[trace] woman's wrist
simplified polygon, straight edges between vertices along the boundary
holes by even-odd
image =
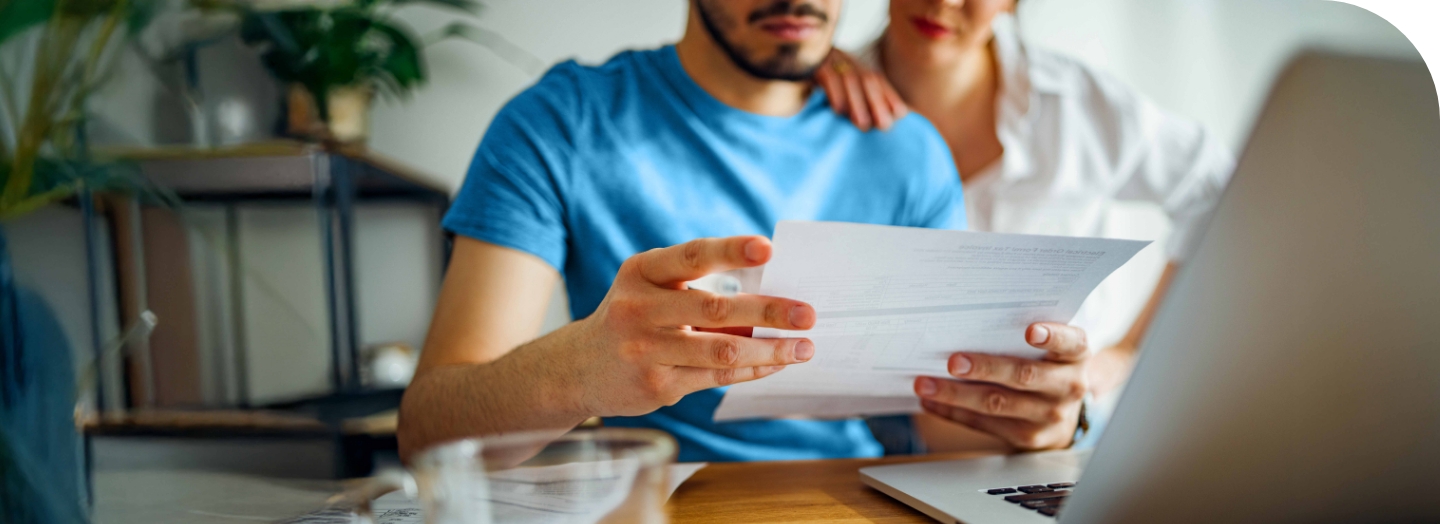
[[[1102,397],[1119,388],[1127,379],[1133,366],[1137,353],[1136,347],[1122,343],[1110,346],[1102,350],[1090,359],[1087,368],[1087,379],[1091,386],[1091,392],[1096,397]]]

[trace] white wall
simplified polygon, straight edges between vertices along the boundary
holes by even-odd
[[[258,404],[286,401],[324,393],[330,390],[331,337],[325,283],[321,232],[315,207],[307,204],[247,205],[239,210],[239,228],[244,304],[244,344],[248,400]],[[356,206],[353,250],[356,288],[357,328],[361,348],[395,341],[420,349],[438,291],[440,275],[440,236],[435,225],[439,219],[431,207],[413,204],[365,203]]]
[[[1289,58],[1301,48],[1316,47],[1359,53],[1418,58],[1407,38],[1383,19],[1351,4],[1322,0],[1022,0],[1022,33],[1033,43],[1071,54],[1120,78],[1169,109],[1200,121],[1239,152],[1274,77]]]

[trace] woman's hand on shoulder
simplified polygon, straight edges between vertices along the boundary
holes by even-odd
[[[848,117],[859,129],[869,131],[872,127],[887,130],[898,120],[908,113],[907,106],[882,73],[859,64],[852,56],[833,48],[826,61],[816,72],[816,80],[826,92],[833,110]]]

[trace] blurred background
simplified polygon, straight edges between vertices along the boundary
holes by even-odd
[[[61,362],[51,376],[74,379],[48,398],[68,417],[71,398],[88,437],[83,461],[100,470],[169,464],[305,477],[364,475],[393,448],[394,410],[423,341],[449,247],[437,224],[493,114],[553,63],[570,59],[597,64],[623,49],[655,47],[679,39],[688,7],[683,0],[487,0],[473,13],[459,0],[437,0],[385,7],[414,41],[385,44],[399,50],[380,64],[373,92],[355,93],[279,71],[259,50],[279,37],[252,23],[253,14],[226,2],[178,2],[152,13],[108,53],[108,66],[79,104],[86,112],[67,151],[84,166],[142,173],[142,187],[111,196],[95,182],[5,215],[0,245],[16,307],[52,329],[30,327],[27,336]],[[1415,56],[1410,42],[1386,21],[1352,5],[1322,0],[1021,0],[1018,15],[1023,35],[1031,44],[1061,50],[1122,79],[1166,108],[1199,121],[1239,153],[1271,80],[1298,48],[1321,47],[1369,54]],[[26,133],[16,108],[30,97],[43,24],[0,35],[0,63],[7,72],[7,145]],[[1105,285],[1131,299],[1129,315],[1113,315],[1118,330],[1130,324],[1163,264],[1161,247],[1154,246]],[[853,51],[877,36],[885,24],[886,0],[847,0],[836,43]],[[1118,208],[1111,237],[1161,239],[1169,227],[1159,210],[1135,206]],[[557,291],[544,329],[552,330],[570,319],[562,291]],[[336,2],[276,0],[253,3],[303,7]]]

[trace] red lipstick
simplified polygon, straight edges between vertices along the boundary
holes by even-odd
[[[936,22],[924,17],[913,17],[912,22],[918,32],[927,37],[933,39],[938,39],[946,37],[952,34],[952,30]]]

